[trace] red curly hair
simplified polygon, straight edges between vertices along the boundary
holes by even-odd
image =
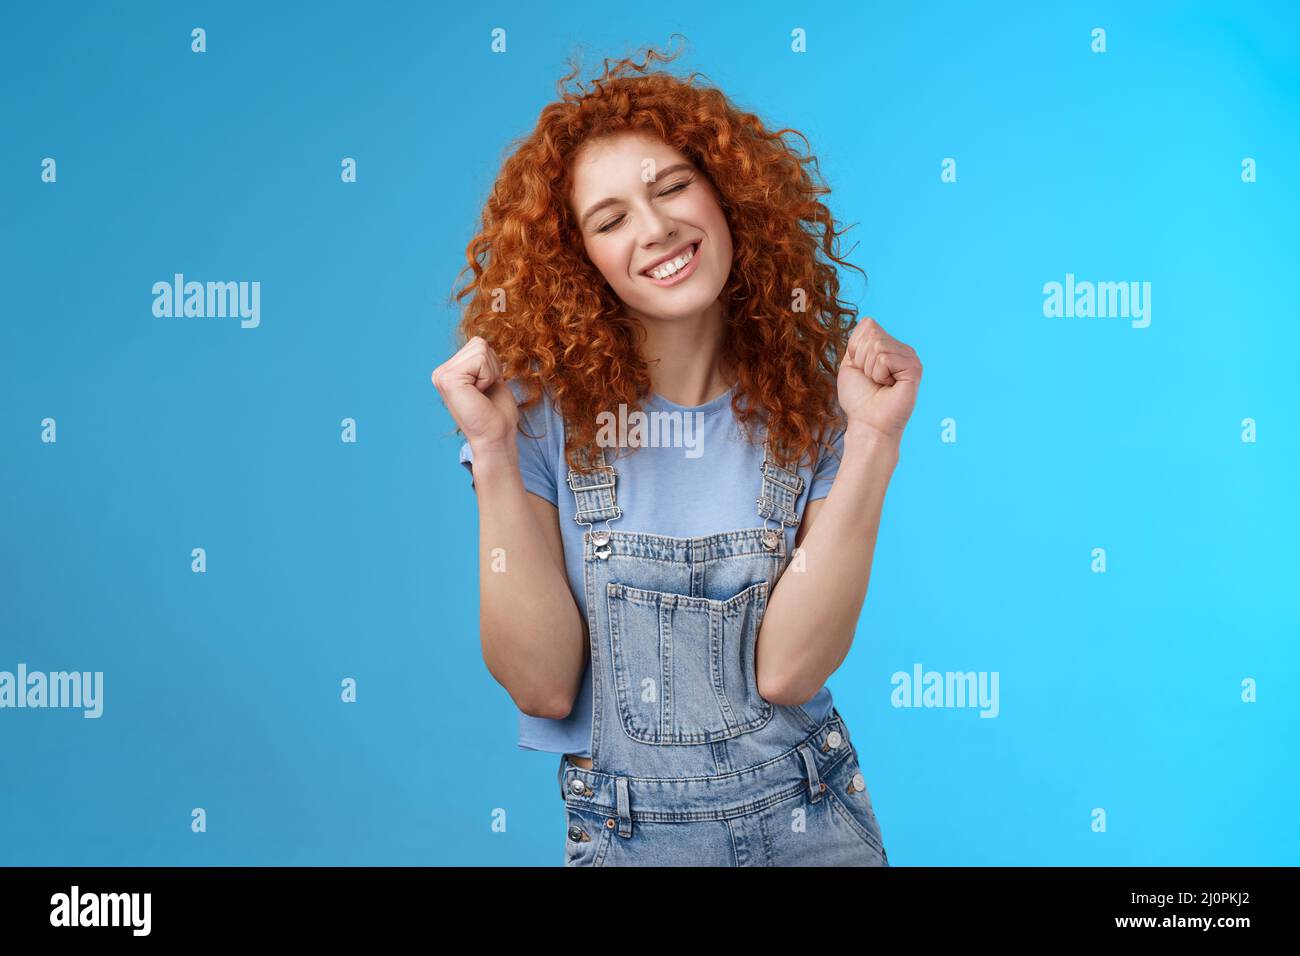
[[[648,72],[652,60],[673,60],[647,47],[644,61],[607,59],[592,89],[565,90],[580,69],[577,63],[558,84],[560,99],[544,107],[534,130],[519,140],[503,166],[482,215],[481,228],[465,250],[474,276],[455,295],[455,302],[471,295],[457,330],[461,344],[478,334],[499,356],[504,377],[522,384],[524,409],[538,402],[545,386],[566,426],[565,456],[570,468],[582,472],[596,455],[597,413],[618,407],[642,408],[653,382],[636,346],[638,326],[587,256],[569,202],[573,157],[586,141],[628,130],[652,134],[690,159],[714,184],[733,239],[734,259],[720,298],[727,324],[723,359],[738,375],[731,408],[752,442],[754,422],[765,419],[775,458],[788,468],[816,458],[844,417],[837,400],[836,374],[857,314],[852,305],[838,301],[839,279],[833,262],[863,271],[839,258],[835,220],[818,198],[831,190],[814,182],[805,166],[817,160],[797,152],[781,137],[790,130],[769,131],[758,117],[735,107],[720,90],[664,72]],[[503,292],[508,311],[493,311]],[[794,308],[801,290],[803,310]]]

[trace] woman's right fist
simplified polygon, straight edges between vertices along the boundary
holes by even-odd
[[[503,378],[500,363],[490,345],[481,336],[475,336],[432,373],[432,382],[472,449],[493,448],[512,450],[515,446],[519,412],[514,393]]]

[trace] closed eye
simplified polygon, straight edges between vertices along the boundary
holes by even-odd
[[[688,187],[692,180],[687,180],[675,184],[659,194],[661,198],[675,194]],[[603,233],[610,231],[618,226],[625,217],[621,215],[600,228],[596,231]]]

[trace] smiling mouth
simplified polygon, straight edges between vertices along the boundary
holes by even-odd
[[[688,278],[697,268],[699,257],[699,251],[702,240],[692,244],[684,255],[690,255],[689,260],[674,272],[661,278],[656,278],[649,273],[664,268],[664,263],[640,274],[655,284],[662,286],[671,286]],[[682,257],[678,256],[671,262]]]

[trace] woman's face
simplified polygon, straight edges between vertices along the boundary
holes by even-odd
[[[663,320],[697,319],[717,300],[729,275],[733,253],[730,232],[716,193],[708,178],[681,153],[655,138],[635,133],[622,133],[585,144],[575,157],[571,203],[588,256],[633,317]],[[675,273],[657,278],[647,273],[667,258],[679,267]],[[681,256],[692,260],[682,264]]]

